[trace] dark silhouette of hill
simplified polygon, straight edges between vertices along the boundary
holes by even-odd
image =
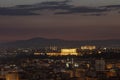
[[[9,48],[39,48],[43,47],[56,46],[64,48],[65,47],[66,48],[79,47],[83,45],[94,45],[102,47],[120,47],[120,40],[93,40],[79,41],[66,40],[56,39],[51,39],[41,38],[37,37],[39,38],[34,38],[27,40],[20,40],[12,42],[4,43],[0,44],[0,47]]]

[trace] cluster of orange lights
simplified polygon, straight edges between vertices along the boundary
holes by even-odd
[[[81,49],[84,50],[92,50],[96,49],[96,46],[81,46]]]
[[[47,55],[52,56],[59,56],[72,55],[78,55],[77,50],[78,49],[61,49],[61,53],[47,53]]]

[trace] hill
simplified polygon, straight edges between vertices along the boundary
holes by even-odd
[[[79,47],[83,45],[94,45],[102,47],[120,47],[120,40],[93,40],[79,41],[66,40],[56,39],[51,39],[41,38],[37,37],[39,38],[34,38],[27,40],[20,40],[12,42],[4,43],[0,44],[0,47],[7,48],[36,48],[45,47],[54,46],[63,47],[61,48],[65,47],[66,48]]]

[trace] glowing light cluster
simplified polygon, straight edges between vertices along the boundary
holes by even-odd
[[[76,49],[61,49],[61,53],[76,53],[77,52]]]
[[[61,49],[61,55],[78,55],[77,50],[78,49]]]
[[[59,56],[61,54],[59,53],[47,53],[47,55],[52,56]]]
[[[18,73],[14,72],[12,72],[7,74],[6,75],[6,80],[19,80],[19,76]]]
[[[96,49],[96,46],[81,46],[81,49],[84,50],[92,50]]]
[[[78,55],[77,51],[78,50],[74,48],[72,49],[61,49],[61,53],[47,53],[47,55],[52,56],[60,56],[73,55]]]

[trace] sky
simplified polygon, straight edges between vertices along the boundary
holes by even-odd
[[[119,37],[120,31],[120,1],[118,0],[0,0],[0,42],[5,42],[9,41],[22,40],[28,39],[36,37],[53,38],[69,40],[97,40],[116,39],[120,39],[120,35]]]

